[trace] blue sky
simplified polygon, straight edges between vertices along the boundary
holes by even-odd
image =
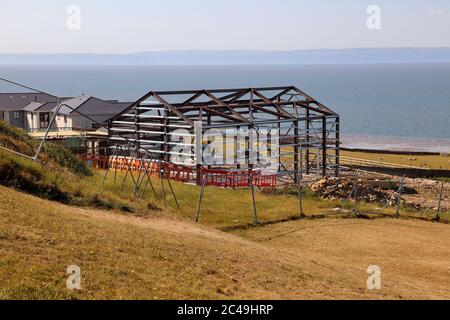
[[[118,1],[106,0],[41,0],[37,1],[23,0],[0,0],[0,53],[126,53],[152,51],[203,49],[218,50],[243,49],[284,50],[332,48],[379,47],[417,47],[450,46],[450,0],[323,0],[319,1],[291,0],[135,0]],[[366,10],[371,4],[381,7],[381,30],[368,30],[366,23],[368,17]],[[68,16],[66,10],[69,5],[77,5],[81,10],[81,30],[68,30],[66,23]]]

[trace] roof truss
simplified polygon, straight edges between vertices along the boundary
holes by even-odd
[[[338,116],[333,111],[294,86],[281,87],[250,88],[232,89],[193,90],[177,91],[153,91],[148,93],[138,100],[129,108],[112,119],[112,121],[116,120],[125,114],[129,114],[131,110],[138,110],[147,102],[152,98],[154,108],[164,108],[167,112],[167,116],[174,116],[178,117],[189,125],[193,126],[196,119],[200,120],[205,113],[210,117],[221,118],[228,121],[233,121],[237,123],[251,125],[254,120],[254,115],[263,113],[281,119],[289,119],[294,120],[300,117],[297,109],[303,109],[315,114],[325,116]]]

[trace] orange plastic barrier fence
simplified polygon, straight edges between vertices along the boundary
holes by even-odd
[[[127,158],[115,157],[110,159],[109,165],[110,167],[122,171],[126,171],[129,167],[132,172],[143,172],[147,170],[150,175],[154,177],[159,177],[159,167],[158,163],[147,160],[138,159],[134,160]],[[173,164],[168,163],[164,163],[162,169],[167,175],[169,179],[181,182],[187,182],[191,181],[195,179],[193,170],[189,168]]]
[[[254,186],[261,187],[277,187],[277,182],[276,175],[263,175],[258,170],[251,173],[247,171],[233,171],[217,170],[201,169],[200,176],[206,177],[206,185],[229,188],[233,188],[250,187],[250,177]],[[114,157],[83,155],[79,155],[80,159],[88,164],[90,167],[98,169],[105,169],[109,168],[121,171],[125,171],[129,169],[133,172],[143,172],[147,170],[149,175],[156,177],[160,176],[158,163],[147,160],[126,158],[124,157]],[[193,169],[179,165],[165,163],[161,169],[165,171],[169,179],[185,183],[189,182],[196,181],[197,175]],[[200,184],[201,180],[196,182]]]

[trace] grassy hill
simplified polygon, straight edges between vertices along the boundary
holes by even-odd
[[[93,179],[94,174],[84,163],[63,146],[48,141],[39,157],[39,161],[33,161],[25,157],[21,157],[0,148],[0,184],[47,199],[57,201],[71,205],[120,210],[129,212],[135,209],[127,197],[122,197],[113,192],[107,192],[96,185],[97,181]],[[0,146],[33,157],[38,146],[38,141],[32,139],[22,130],[0,121]]]
[[[450,275],[448,267],[449,248],[445,241],[449,234],[449,226],[418,221],[382,220],[327,220],[288,222],[261,228],[254,228],[229,234],[216,229],[169,217],[160,213],[154,213],[144,218],[90,209],[77,208],[60,204],[0,187],[0,299],[284,299],[318,299],[338,298],[375,299],[450,298]],[[82,268],[82,291],[72,292],[65,288],[67,266],[76,264]],[[380,265],[383,273],[383,287],[381,291],[366,290],[367,267],[373,264]]]
[[[131,194],[131,179],[125,182],[123,193],[110,175],[102,188],[103,172],[92,171],[65,149],[48,143],[40,160],[36,162],[0,150],[0,209],[0,299],[238,299],[389,298],[450,298],[448,259],[450,252],[446,242],[450,230],[448,225],[390,219],[362,220],[351,219],[293,220],[298,214],[298,202],[294,192],[287,190],[275,193],[257,192],[256,197],[260,221],[272,223],[257,227],[250,226],[253,219],[249,190],[206,189],[200,224],[193,223],[199,190],[196,186],[173,183],[181,208],[177,210],[174,200],[168,194],[168,209],[163,209],[162,201],[154,199],[150,191],[142,197]],[[0,123],[0,144],[32,156],[35,144],[24,132]],[[311,194],[305,194],[304,205],[306,214],[314,217],[344,204],[337,202],[321,200]],[[366,290],[367,266],[379,264],[383,271],[383,290],[375,292]],[[65,289],[68,265],[79,265],[82,271],[82,290],[75,292]],[[154,183],[160,198],[162,190],[156,179]],[[374,208],[372,204],[361,204],[361,207]]]

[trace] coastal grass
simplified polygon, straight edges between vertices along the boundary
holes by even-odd
[[[167,209],[164,205],[163,194],[160,179],[151,178],[157,196],[155,197],[149,186],[143,194],[133,192],[134,181],[129,173],[127,179],[123,182],[125,176],[124,172],[119,172],[115,180],[111,172],[104,181],[105,171],[94,170],[88,175],[80,175],[66,168],[54,165],[50,168],[46,164],[29,160],[4,151],[0,151],[0,184],[24,192],[46,199],[74,206],[117,211],[126,214],[131,214],[143,217],[163,210],[166,215],[186,220],[194,221],[197,210],[200,190],[198,186],[171,181],[171,185],[180,206],[178,209],[167,180],[163,180],[167,203]],[[254,216],[251,191],[247,189],[228,189],[212,187],[207,187],[201,204],[200,223],[210,226],[225,229],[252,225],[254,221]],[[255,198],[258,221],[263,224],[298,219],[300,215],[299,201],[296,188],[273,191],[265,189],[255,191]],[[338,216],[342,213],[350,214],[356,205],[350,201],[333,201],[321,199],[305,187],[302,197],[303,214],[310,217],[326,215],[333,215]],[[359,210],[363,212],[391,214],[395,214],[395,208],[388,207],[380,211],[381,204],[371,203],[359,203]],[[413,212],[409,209],[402,209],[401,213],[407,215],[417,215],[421,212]]]
[[[189,221],[195,221],[200,193],[200,187],[193,185],[170,181],[180,207],[178,208],[166,180],[163,180],[167,203],[167,209],[164,208],[163,196],[160,179],[152,178],[151,180],[158,198],[155,198],[151,188],[147,188],[142,198],[133,194],[133,180],[129,174],[123,185],[123,191],[121,188],[124,176],[124,172],[119,172],[114,183],[114,174],[108,174],[102,187],[105,191],[134,198],[136,202],[151,203],[155,208],[164,209],[164,214],[170,216]],[[200,220],[201,224],[225,230],[241,227],[251,227],[254,221],[254,217],[251,191],[247,189],[227,189],[207,186],[201,203]],[[277,190],[267,189],[255,190],[255,198],[258,220],[261,224],[274,223],[300,219],[298,192],[295,187],[287,187]],[[327,217],[359,217],[353,214],[356,204],[352,201],[326,200],[319,197],[308,188],[304,188],[302,192],[302,199],[303,215],[312,218]],[[358,202],[357,207],[361,215],[370,215],[374,217],[378,215],[395,216],[398,208],[377,203]],[[422,217],[431,218],[435,217],[435,212],[427,212],[401,206],[400,214],[405,217]],[[104,171],[96,171],[90,179],[93,185],[101,185],[105,176]],[[443,213],[440,217],[447,218],[447,214]]]
[[[200,236],[192,237],[181,232],[167,232],[165,226],[171,222],[167,221],[155,227],[145,225],[146,220],[133,220],[133,216],[121,221],[114,213],[107,214],[94,210],[88,211],[51,202],[17,192],[0,186],[0,299],[63,300],[100,299],[223,299],[231,296],[239,285],[230,280],[223,271],[232,266],[233,253],[230,258],[218,259],[218,252],[233,251],[232,247],[226,248],[225,243],[212,239],[203,244]],[[81,267],[82,276],[81,291],[71,291],[66,288],[66,281],[69,276],[66,271],[71,264]],[[240,265],[248,265],[253,260],[243,253]],[[217,257],[210,255],[215,252]]]
[[[60,202],[65,204],[83,207],[89,207],[112,210],[117,210],[126,212],[141,211],[149,205],[143,201],[137,201],[128,195],[106,191],[99,186],[89,169],[85,169],[84,165],[78,166],[76,161],[70,161],[70,159],[64,159],[64,154],[59,161],[67,163],[68,168],[64,167],[53,161],[35,161],[22,157],[0,149],[0,185],[8,187],[46,199]],[[80,172],[89,173],[88,176]]]
[[[343,156],[367,160],[383,162],[417,167],[430,169],[441,170],[450,170],[450,156],[446,155],[405,155],[387,154],[379,153],[361,152],[345,151],[341,151],[341,156]]]

